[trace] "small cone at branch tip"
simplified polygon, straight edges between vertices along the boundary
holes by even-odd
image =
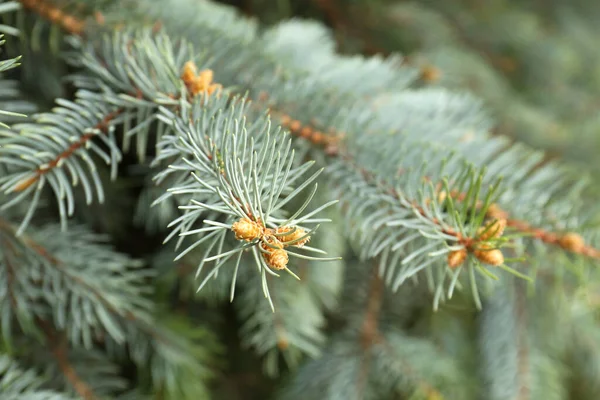
[[[585,242],[582,236],[578,234],[573,232],[569,232],[562,236],[559,240],[559,245],[565,249],[570,251],[577,252],[581,252],[585,246]]]
[[[445,191],[441,191],[440,193],[439,191],[437,198],[438,196],[438,203],[442,203],[446,200],[447,196],[447,193]]]
[[[57,8],[54,8],[48,11],[48,17],[51,21],[55,23],[58,22],[64,18],[64,15],[61,10]]]
[[[105,21],[105,18],[103,14],[99,11],[95,11],[94,14],[95,21],[100,25],[104,25]]]
[[[434,389],[429,389],[429,388],[425,391],[426,393],[426,399],[429,400],[444,400],[444,398],[442,394],[436,390]]]
[[[206,86],[208,86],[212,83],[214,75],[213,71],[209,69],[205,69],[200,72],[196,78],[197,80]]]
[[[195,64],[191,61],[189,61],[184,64],[182,75],[181,74],[181,79],[187,84],[191,83],[195,78],[197,73],[197,69]]]
[[[289,260],[289,257],[287,253],[283,248],[283,244],[279,240],[275,239],[267,239],[269,244],[278,248],[274,249],[265,243],[261,244],[262,248],[267,252],[262,254],[268,266],[274,269],[279,270],[286,268]]]
[[[442,71],[438,68],[432,65],[426,65],[422,67],[421,68],[421,79],[429,83],[438,81],[442,76]]]
[[[279,337],[277,341],[277,346],[279,350],[286,350],[289,346],[289,341],[284,337]]]
[[[189,61],[184,64],[181,77],[191,95],[195,96],[206,91],[210,96],[213,92],[223,87],[219,84],[213,83],[214,74],[212,70],[206,68],[198,73],[195,63],[191,61]]]
[[[258,223],[247,218],[243,218],[238,221],[232,224],[232,230],[235,234],[235,238],[238,240],[244,240],[249,242],[261,237],[263,232],[263,227]]]
[[[506,212],[500,208],[497,204],[493,203],[491,204],[490,204],[486,213],[487,217],[494,219],[505,219],[506,217]]]
[[[306,231],[304,229],[296,227],[295,232],[293,227],[281,227],[277,228],[276,233],[280,234],[282,233],[291,232],[290,234],[278,237],[285,247],[287,242],[291,242],[301,238],[306,235]],[[290,245],[299,247],[303,246],[310,241],[310,236],[307,236],[301,240]]]
[[[499,266],[504,264],[504,257],[502,252],[498,249],[494,249],[490,246],[486,245],[481,245],[478,249],[474,250],[474,254],[478,260],[486,264],[494,266]]]
[[[498,219],[493,221],[482,227],[478,228],[477,234],[478,240],[487,240],[493,238],[499,238],[503,233],[506,227],[507,223],[506,219]]]
[[[467,257],[467,251],[465,248],[461,248],[463,249],[453,251],[448,254],[447,262],[449,267],[452,269],[454,269],[458,267],[463,264]]]

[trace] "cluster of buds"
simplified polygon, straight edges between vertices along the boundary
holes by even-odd
[[[468,253],[472,253],[478,260],[486,264],[494,266],[501,266],[504,262],[504,257],[500,249],[496,248],[486,241],[498,238],[503,234],[507,223],[506,219],[496,219],[479,228],[476,235],[475,240],[459,250],[455,250],[449,253],[447,259],[448,266],[453,269],[458,267],[463,264],[467,257]]]
[[[302,247],[311,239],[304,229],[297,227],[279,227],[274,229],[266,228],[261,220],[253,220],[249,218],[242,218],[231,225],[237,240],[241,240],[249,242],[258,241],[263,258],[269,267],[277,270],[286,269],[289,259],[287,252],[285,248],[289,246]]]
[[[198,73],[197,68],[193,61],[189,61],[185,63],[181,77],[187,88],[188,92],[193,97],[206,92],[209,96],[222,87],[221,85],[213,82],[213,71],[209,69],[205,69],[199,72]]]

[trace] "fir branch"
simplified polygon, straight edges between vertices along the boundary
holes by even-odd
[[[308,279],[298,282],[290,277],[285,277],[269,282],[272,300],[276,311],[273,313],[267,305],[261,301],[262,293],[258,276],[254,276],[245,284],[241,296],[241,300],[237,304],[240,315],[244,322],[241,329],[242,343],[254,349],[264,360],[263,364],[266,374],[270,376],[276,376],[280,373],[279,358],[283,359],[288,368],[293,369],[297,367],[305,355],[311,358],[317,358],[321,353],[321,349],[325,339],[322,331],[325,321],[322,308],[318,302],[315,294],[310,291]]]
[[[98,398],[91,387],[84,381],[80,377],[78,373],[69,360],[68,353],[68,345],[65,337],[54,330],[54,327],[42,320],[38,321],[46,336],[47,342],[50,351],[55,358],[58,365],[64,376],[78,395],[85,400],[97,400]]]
[[[5,354],[0,355],[0,394],[4,400],[21,400],[25,399],[32,400],[72,400],[71,396],[51,390],[44,389],[46,382],[32,370],[24,370],[19,367],[17,363]]]
[[[365,168],[360,166],[344,146],[343,139],[347,134],[339,132],[333,134],[325,135],[319,130],[310,125],[304,125],[281,112],[274,112],[274,116],[280,118],[280,123],[294,134],[308,140],[314,144],[324,144],[325,152],[328,156],[338,157],[354,168],[364,177],[365,181],[375,186],[381,186],[382,182],[376,180],[376,176]],[[547,244],[556,246],[575,254],[579,254],[594,259],[600,259],[600,249],[584,243],[573,246],[564,240],[566,235],[575,235],[571,232],[561,233],[553,232],[534,226],[523,220],[511,218],[510,213],[504,210],[496,204],[491,204],[485,213],[489,218],[505,219],[508,227],[513,228],[516,232],[541,241]],[[464,236],[459,232],[452,230],[447,230],[443,233],[456,237],[458,241],[468,245],[472,243],[472,239]],[[452,191],[449,195],[458,202],[464,201],[467,197],[467,193]],[[397,190],[389,186],[383,190],[395,198],[400,198]],[[481,209],[484,205],[483,201],[478,201],[475,206]],[[421,215],[425,215],[422,209],[417,208]],[[318,135],[318,140],[313,139],[312,135]],[[328,129],[332,132],[336,132],[334,127]],[[425,175],[423,179],[431,179]]]
[[[23,233],[39,205],[42,190],[47,184],[51,187],[58,202],[61,221],[64,230],[68,217],[74,213],[75,205],[73,188],[78,185],[82,185],[88,205],[92,202],[95,194],[100,202],[104,202],[104,193],[93,155],[97,155],[111,166],[111,174],[114,180],[117,170],[117,165],[122,156],[117,146],[114,131],[114,120],[119,114],[118,108],[104,101],[105,94],[91,94],[82,90],[74,102],[58,100],[59,106],[51,113],[43,113],[34,117],[35,122],[18,124],[0,135],[0,162],[6,164],[9,174],[0,177],[0,189],[12,197],[0,207],[3,211],[29,199],[28,210],[18,230],[18,235]],[[100,146],[92,142],[92,137],[98,137],[104,146]]]
[[[371,373],[371,363],[376,362],[371,358],[375,357],[374,347],[379,346],[388,354],[395,354],[396,352],[386,338],[380,327],[381,314],[383,310],[385,287],[384,283],[377,271],[379,266],[375,264],[370,275],[368,293],[366,297],[366,309],[363,315],[363,320],[359,332],[359,336],[362,353],[360,373],[357,378],[358,392],[363,394],[358,398],[363,398]],[[436,399],[441,397],[440,392],[430,383],[427,380],[420,378],[407,361],[400,358],[397,361],[403,375],[410,380],[418,392],[423,393],[430,399]]]
[[[328,221],[314,218],[315,213],[335,203],[330,202],[304,216],[300,216],[313,198],[316,190],[315,185],[296,213],[289,215],[282,207],[301,194],[319,175],[320,171],[296,184],[313,163],[293,166],[295,158],[290,141],[279,132],[271,135],[269,121],[263,117],[244,123],[248,107],[243,101],[230,101],[226,97],[204,97],[192,104],[182,102],[181,108],[174,113],[164,108],[160,119],[171,127],[173,134],[165,135],[158,146],[159,153],[155,164],[170,162],[176,156],[175,163],[156,176],[159,183],[169,176],[174,176],[177,182],[159,202],[177,195],[190,205],[181,206],[185,213],[171,223],[175,228],[166,240],[180,235],[179,245],[186,236],[195,235],[199,238],[177,257],[182,257],[198,245],[208,242],[207,256],[199,263],[198,274],[207,262],[215,261],[215,266],[201,284],[199,290],[233,256],[237,272],[243,250],[251,250],[260,273],[264,293],[273,308],[265,275],[279,276],[272,270],[284,270],[295,276],[288,268],[288,256],[293,257],[325,260],[329,259],[296,253],[292,248],[307,249],[304,245],[317,228],[309,229],[307,225]],[[233,231],[237,243],[232,250],[225,251],[227,231]],[[204,218],[205,228],[191,229],[200,218]],[[224,223],[215,218],[219,215],[227,217]],[[231,296],[233,300],[235,280],[234,275]],[[324,253],[320,250],[309,249],[315,252]]]
[[[337,151],[336,146],[329,146],[330,142],[334,142],[337,143],[337,139],[332,138],[331,140],[327,139],[327,135],[321,135],[321,131],[316,129],[312,129],[307,125],[300,125],[291,117],[284,113],[280,116],[283,118],[284,125],[289,125],[291,131],[296,134],[302,136],[304,131],[304,137],[316,144],[326,143],[327,153],[335,154]],[[555,235],[549,232],[545,232],[544,234],[540,234],[540,230],[522,222],[524,221],[509,219],[509,225],[519,230],[523,233],[529,234],[533,233],[535,238],[539,238],[546,243],[555,244],[558,242]],[[594,248],[590,246],[585,246],[581,249],[574,252],[594,258],[600,257],[600,250]],[[289,123],[285,124],[288,119]]]
[[[383,282],[378,273],[373,272],[370,279],[367,300],[366,308],[360,330],[360,339],[362,351],[362,358],[359,376],[357,377],[358,387],[358,392],[362,394],[359,398],[363,398],[370,374],[371,348],[375,343],[383,343],[384,340],[379,331],[379,321],[383,300],[383,293],[384,289]]]
[[[518,302],[516,298],[515,280],[509,279],[505,284],[497,288],[487,300],[485,306],[479,317],[479,327],[478,331],[484,389],[485,397],[491,399],[519,398],[521,391],[526,385],[528,377],[519,375],[519,372],[524,372],[525,366],[529,361],[523,352],[523,335],[517,314]]]
[[[321,148],[327,156],[344,160],[347,164],[357,169],[369,184],[380,186],[385,183],[376,180],[377,176],[358,164],[353,154],[347,148],[344,143],[348,135],[332,126],[325,128],[317,128],[314,123],[309,124],[303,123],[284,112],[277,110],[276,100],[270,101],[275,105],[270,105],[267,97],[264,93],[258,96],[259,101],[267,104],[273,117],[277,118],[280,124],[296,136],[305,139],[314,145],[312,148],[317,149]],[[553,232],[534,226],[526,221],[514,218],[506,211],[496,204],[492,204],[487,213],[489,218],[507,219],[507,225],[517,232],[550,245],[556,246],[575,254],[579,254],[594,259],[600,259],[600,250],[586,243],[576,246],[570,246],[562,239],[573,232]],[[464,201],[467,197],[467,193],[452,191],[449,195],[458,202]],[[389,186],[383,190],[397,198],[396,188]],[[450,236],[455,236],[460,240],[465,239],[469,242],[469,238],[462,238],[460,232],[448,232]],[[478,201],[475,207],[480,208],[484,206],[483,201]],[[423,179],[431,179],[428,177],[423,175]]]
[[[149,299],[145,297],[149,288],[142,283],[152,272],[144,271],[132,272],[122,265],[115,265],[115,254],[100,254],[106,250],[88,241],[90,234],[76,229],[63,232],[52,227],[39,230],[36,234],[16,236],[17,229],[6,221],[1,220],[0,233],[7,232],[15,241],[24,245],[20,259],[32,251],[38,258],[34,261],[51,270],[42,271],[32,283],[37,288],[50,288],[57,293],[44,293],[43,299],[50,304],[50,310],[41,309],[36,305],[28,311],[36,314],[38,324],[45,333],[50,322],[38,323],[49,311],[53,316],[53,322],[57,329],[63,329],[72,345],[90,348],[96,341],[100,341],[116,354],[126,354],[129,347],[130,356],[142,370],[148,370],[155,387],[165,386],[165,390],[176,398],[194,398],[190,397],[177,397],[179,393],[200,393],[206,389],[200,379],[193,384],[183,385],[180,380],[191,375],[205,377],[209,375],[202,363],[206,357],[189,341],[175,336],[167,330],[156,325],[150,313]],[[89,279],[81,265],[76,264],[83,261],[86,268],[100,268]],[[33,294],[31,301],[38,301],[35,291],[20,289],[19,293]],[[68,248],[60,254],[66,236]],[[62,364],[67,374],[71,372],[67,365]],[[41,266],[34,264],[28,267],[35,269]],[[102,328],[102,332],[98,332],[97,325]],[[202,330],[196,330],[195,334],[201,334]],[[28,280],[30,275],[24,271]],[[84,317],[78,311],[86,313]]]
[[[0,231],[22,247],[19,254],[15,253],[15,260],[23,262],[29,261],[31,271],[24,271],[21,278],[30,280],[33,286],[45,288],[42,296],[50,305],[56,327],[69,333],[69,339],[76,344],[83,344],[89,347],[97,325],[101,326],[119,342],[123,342],[123,328],[119,322],[107,317],[107,312],[128,321],[139,322],[149,319],[149,301],[143,297],[149,289],[140,283],[148,276],[148,272],[138,269],[141,265],[99,244],[99,236],[91,234],[85,230],[76,228],[64,233],[52,226],[39,229],[35,234],[18,236],[16,228],[6,220],[0,219]],[[32,289],[24,292],[34,301],[39,298]],[[36,280],[31,278],[33,270],[37,270]],[[72,308],[71,301],[80,306]],[[86,313],[85,317],[76,313]],[[138,267],[137,271],[130,268]]]
[[[92,133],[82,134],[79,140],[71,144],[68,148],[51,160],[35,170],[34,175],[17,183],[13,188],[13,192],[22,192],[38,181],[42,175],[46,174],[64,162],[68,158],[72,156],[79,149],[87,147],[87,142],[96,136]],[[121,109],[118,109],[109,113],[105,116],[95,125],[90,129],[94,131],[99,131],[103,134],[107,134],[110,122],[125,110]]]

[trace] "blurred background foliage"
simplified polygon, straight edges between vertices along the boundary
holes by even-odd
[[[421,0],[413,1],[391,0],[225,0],[221,2],[237,6],[244,14],[254,16],[268,26],[290,18],[309,18],[321,20],[333,30],[341,53],[385,54],[402,53],[406,62],[420,67],[424,84],[472,92],[484,100],[496,121],[495,132],[547,151],[549,157],[562,157],[591,171],[600,187],[600,159],[596,156],[600,150],[600,113],[600,53],[597,49],[600,32],[600,2],[584,0]]]

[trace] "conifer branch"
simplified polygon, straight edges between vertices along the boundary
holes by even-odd
[[[490,219],[506,220],[506,226],[511,228],[517,232],[539,240],[547,244],[557,246],[567,251],[594,259],[600,259],[600,250],[584,243],[583,238],[574,232],[559,233],[551,232],[541,228],[537,228],[525,221],[511,218],[509,213],[493,202],[486,210],[486,214]],[[364,177],[365,181],[376,186],[382,186],[381,183],[376,181],[376,177],[371,173],[357,164],[351,155],[343,150],[339,152],[331,153],[330,155],[341,157],[347,163],[352,166]],[[468,246],[476,245],[477,239],[466,237],[459,232],[451,229],[446,228],[442,230],[445,234],[456,237],[458,242]],[[464,201],[468,193],[452,191],[449,196],[459,202]],[[401,198],[399,194],[394,188],[383,186],[383,187],[387,194],[397,199]],[[423,209],[415,204],[415,207],[423,217],[427,217]],[[481,201],[477,201],[477,208],[482,208],[485,204]],[[432,223],[439,224],[439,221],[432,219]],[[446,192],[439,192],[441,195],[446,196]],[[428,177],[422,177],[428,181]]]
[[[385,285],[383,280],[377,271],[377,263],[370,274],[369,287],[366,298],[366,307],[362,322],[360,326],[359,335],[360,344],[362,352],[361,363],[357,379],[358,393],[364,393],[367,385],[370,373],[370,364],[374,362],[373,357],[372,348],[377,345],[383,347],[388,354],[395,354],[395,350],[386,339],[379,326],[384,304]],[[417,390],[425,395],[430,399],[436,399],[441,398],[439,391],[431,384],[425,380],[420,378],[407,361],[400,357],[397,361],[401,368],[403,375],[408,378]]]
[[[383,282],[380,276],[377,272],[373,271],[370,278],[369,287],[367,298],[366,308],[361,326],[359,335],[362,352],[361,365],[357,379],[358,384],[358,393],[363,394],[367,385],[372,354],[371,353],[371,348],[374,344],[383,342],[383,338],[379,330],[379,322],[380,314],[383,302],[383,295],[384,289]]]
[[[13,192],[22,192],[38,181],[41,177],[54,169],[64,163],[64,161],[75,154],[77,150],[87,147],[87,142],[97,135],[93,133],[86,133],[81,136],[78,141],[71,143],[63,152],[58,154],[55,158],[36,169],[33,176],[24,179],[16,184],[13,189]],[[105,116],[95,125],[91,129],[95,131],[99,131],[104,134],[108,134],[109,123],[125,110],[123,108],[112,111]]]
[[[10,400],[34,399],[37,400],[73,400],[72,396],[51,390],[42,389],[47,382],[43,379],[32,369],[28,370],[21,369],[13,359],[8,354],[0,354],[0,393],[3,399]]]
[[[274,117],[278,118],[283,126],[289,129],[291,133],[306,140],[315,145],[324,147],[326,155],[337,156],[340,152],[340,139],[345,136],[342,132],[333,133],[326,133],[308,124],[304,124],[285,113],[273,109],[271,112]],[[507,221],[507,225],[520,233],[527,234],[548,244],[558,246],[568,251],[596,259],[600,259],[600,250],[588,245],[584,244],[582,246],[570,247],[561,242],[562,235],[534,227],[525,221],[511,218],[507,212],[496,208],[496,211],[502,214]],[[27,7],[38,12],[47,18],[51,15],[48,10],[54,10],[53,6],[41,6],[46,3],[42,0],[38,1],[32,0],[22,0],[23,4]],[[67,25],[64,22],[60,25],[67,30],[73,25],[70,21],[73,17],[69,16]],[[32,184],[34,178],[30,178],[31,182],[23,181],[22,185]],[[176,94],[165,94],[172,98],[177,98]],[[457,196],[459,199],[466,194],[462,193]],[[58,23],[62,20],[57,19]],[[79,34],[80,32],[71,32]],[[345,157],[349,157],[346,153]],[[337,130],[331,130],[333,132]]]
[[[65,275],[83,289],[84,292],[90,293],[111,313],[133,323],[142,331],[154,339],[169,344],[169,342],[161,333],[154,329],[152,324],[144,318],[142,318],[129,310],[121,310],[116,307],[113,302],[108,299],[104,293],[84,279],[69,272],[65,267],[63,261],[57,258],[42,245],[28,235],[22,235],[21,240],[29,247],[51,264],[55,268]],[[16,228],[4,220],[0,218],[0,228],[9,229],[12,234],[16,236]]]
[[[203,382],[199,380],[183,389],[180,380],[192,374],[196,378],[208,375],[202,362],[206,355],[197,348],[195,344],[171,334],[169,330],[155,324],[150,312],[149,301],[146,297],[149,288],[143,282],[152,273],[148,271],[128,272],[126,265],[115,266],[115,255],[96,253],[103,250],[93,243],[89,243],[85,250],[89,253],[82,253],[81,240],[85,241],[87,233],[70,230],[62,235],[73,235],[68,242],[70,246],[66,254],[57,254],[45,245],[47,240],[54,249],[57,238],[56,232],[39,232],[17,236],[17,229],[10,222],[0,219],[0,233],[5,233],[24,246],[15,257],[24,257],[23,252],[31,251],[43,261],[43,265],[48,271],[41,269],[42,275],[33,281],[28,274],[22,275],[30,280],[35,289],[46,288],[45,300],[50,303],[56,329],[62,329],[74,346],[84,345],[91,346],[97,342],[87,344],[86,339],[97,341],[120,354],[125,353],[129,345],[136,345],[136,350],[129,355],[139,367],[150,371],[154,385],[167,385],[170,393],[174,394],[181,390],[199,393],[204,390]],[[103,271],[86,274],[85,268],[69,265],[70,261],[62,259],[75,253],[92,267],[102,260]],[[61,347],[55,347],[59,365],[76,386],[72,369],[62,359],[66,356]],[[36,317],[37,324],[45,332],[49,332],[50,322],[42,321],[46,313]],[[68,281],[65,285],[61,283],[61,276]],[[85,316],[78,315],[79,310],[85,312]],[[200,334],[201,330],[194,330],[195,334]],[[92,305],[81,305],[90,301]],[[48,288],[55,290],[58,294],[53,293]],[[30,268],[40,268],[33,264]]]
[[[319,129],[312,124],[305,124],[290,115],[271,106],[269,108],[271,115],[278,119],[281,125],[289,130],[294,136],[304,139],[313,144],[315,149],[322,148],[326,155],[343,160],[359,170],[361,175],[371,184],[381,186],[382,182],[376,182],[376,177],[358,164],[352,155],[344,146],[344,139],[348,135],[332,126],[326,129]],[[565,233],[556,233],[535,227],[523,220],[511,218],[510,213],[502,209],[496,204],[492,204],[487,213],[490,218],[505,219],[508,226],[517,232],[542,241],[547,244],[560,247],[565,250],[595,259],[600,259],[600,250],[584,243],[581,238],[576,245],[571,245],[571,242],[562,239],[566,236],[575,234],[571,232]],[[468,193],[452,191],[449,195],[459,202],[464,201]],[[469,238],[463,238],[459,232],[448,231],[447,234],[454,236],[460,241],[469,244],[473,241]],[[390,187],[384,190],[393,197],[398,198],[398,193]],[[263,92],[258,98],[263,102],[269,97]],[[481,208],[484,202],[478,201],[476,207]],[[423,179],[430,179],[424,175]]]
[[[78,395],[85,400],[97,400],[98,398],[91,387],[81,378],[76,370],[69,360],[68,351],[69,353],[68,345],[65,337],[54,330],[54,327],[47,323],[40,320],[39,323],[45,334],[50,352],[54,357],[63,375]]]

